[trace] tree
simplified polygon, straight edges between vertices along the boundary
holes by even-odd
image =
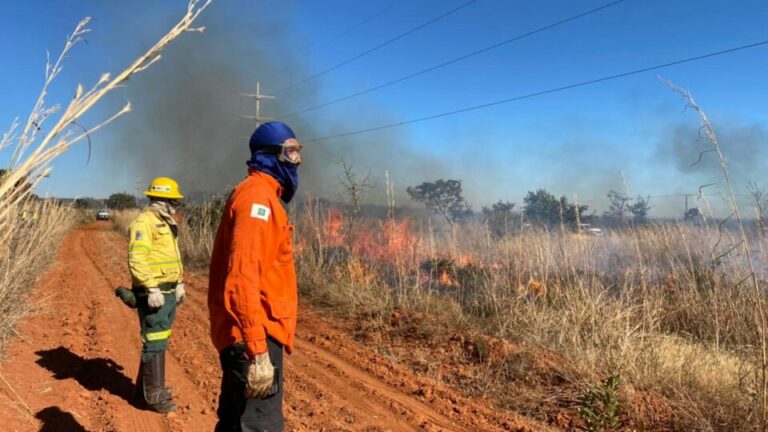
[[[82,198],[76,198],[74,202],[74,207],[77,209],[85,209],[89,208],[89,203],[88,199]]]
[[[609,224],[622,226],[625,222],[625,215],[628,210],[628,204],[629,198],[624,194],[612,190],[608,192],[607,196],[610,202],[609,207],[603,214],[603,216]]]
[[[649,221],[647,217],[651,207],[649,204],[650,200],[650,195],[644,198],[638,196],[633,203],[628,206],[629,211],[632,215],[632,222],[637,225],[645,224]]]
[[[344,213],[347,221],[347,235],[350,249],[352,249],[355,228],[358,217],[362,209],[361,206],[366,193],[374,187],[369,174],[362,179],[356,174],[351,163],[345,160],[338,161],[343,173],[338,177],[341,185],[345,191],[350,205],[349,209],[344,209]]]
[[[107,207],[114,209],[121,210],[131,208],[135,208],[138,206],[136,197],[130,194],[126,193],[117,193],[110,195],[106,202]]]
[[[577,206],[568,202],[567,198],[563,196],[558,199],[555,196],[543,189],[539,189],[535,192],[529,192],[524,199],[525,206],[524,213],[526,219],[540,224],[550,228],[562,223],[574,228],[579,220],[584,221],[591,217],[585,214],[588,209],[588,205],[583,205]]]
[[[462,194],[461,180],[441,180],[433,182],[426,182],[414,187],[408,187],[406,191],[412,199],[423,204],[432,211],[440,215],[452,226],[457,222],[467,220],[473,213]]]
[[[691,223],[695,225],[700,225],[703,221],[703,215],[697,207],[692,207],[685,212],[684,217],[684,221]]]
[[[497,238],[503,237],[511,231],[512,225],[516,217],[514,210],[515,204],[510,202],[505,202],[500,200],[489,208],[484,206],[482,210],[484,221],[488,226],[492,234]]]
[[[749,182],[747,186],[750,195],[754,202],[753,205],[758,229],[760,233],[765,232],[765,215],[767,203],[765,197],[768,190],[765,186],[760,186],[754,182]]]

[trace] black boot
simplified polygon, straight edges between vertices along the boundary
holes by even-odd
[[[140,387],[142,390],[143,399],[148,409],[161,413],[166,413],[176,411],[176,406],[172,398],[171,390],[165,387],[165,351],[154,354],[150,361],[143,363],[140,368]]]
[[[135,400],[140,403],[144,401],[144,391],[143,378],[144,362],[140,361],[140,365],[138,371],[136,381],[136,390],[134,396]]]

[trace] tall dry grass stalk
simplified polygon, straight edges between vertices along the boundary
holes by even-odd
[[[204,30],[191,26],[203,10],[207,8],[212,0],[191,0],[181,20],[154,45],[125,69],[114,76],[105,72],[88,91],[78,84],[71,101],[62,109],[59,105],[48,106],[46,98],[50,88],[62,70],[63,61],[90,30],[87,26],[91,18],[83,19],[68,38],[59,56],[52,63],[49,57],[46,66],[43,87],[29,116],[22,126],[17,119],[0,139],[0,152],[11,151],[8,164],[0,178],[0,342],[5,337],[26,307],[20,301],[21,295],[32,285],[44,262],[55,251],[57,240],[76,218],[71,209],[50,202],[33,200],[30,195],[40,181],[51,172],[51,163],[76,143],[90,139],[90,135],[130,110],[130,104],[86,130],[76,122],[105,96],[133,76],[160,60],[162,51],[183,32]]]
[[[39,269],[44,268],[56,252],[58,244],[63,235],[76,221],[75,212],[68,206],[45,200],[25,200],[15,205],[14,212],[20,216],[5,243],[0,243],[0,349],[7,338],[12,335],[15,325],[29,309],[31,302],[22,301],[40,275]]]
[[[161,52],[178,36],[187,31],[202,31],[204,28],[193,28],[192,24],[211,1],[191,0],[183,17],[173,28],[154,45],[125,69],[113,77],[110,73],[104,73],[89,91],[78,85],[73,98],[63,110],[57,105],[47,106],[46,98],[50,87],[63,68],[63,61],[90,30],[86,28],[91,18],[84,18],[76,27],[72,35],[68,37],[61,53],[53,63],[47,61],[44,85],[33,109],[20,131],[18,121],[14,121],[9,130],[0,141],[0,151],[13,150],[6,173],[0,180],[0,243],[7,241],[10,227],[14,226],[16,216],[12,212],[14,205],[24,200],[39,182],[43,178],[51,172],[51,162],[75,144],[90,138],[91,134],[130,110],[130,103],[126,104],[122,109],[85,131],[76,123],[84,114],[110,92],[161,59]],[[54,122],[46,132],[49,121]]]
[[[701,127],[712,146],[712,150],[717,154],[722,174],[728,193],[727,198],[732,211],[730,218],[734,216],[738,222],[739,236],[739,241],[724,254],[730,253],[739,246],[748,264],[744,279],[749,279],[753,292],[756,305],[754,314],[756,330],[760,338],[754,346],[757,354],[759,369],[759,415],[762,431],[768,430],[768,342],[766,338],[766,331],[768,331],[768,323],[763,305],[765,301],[765,291],[761,288],[753,259],[750,244],[750,238],[747,234],[728,169],[728,165],[721,146],[713,127],[706,114],[695,101],[690,91],[675,85],[669,81],[658,78],[671,89],[681,95],[689,107],[695,111],[699,117]]]

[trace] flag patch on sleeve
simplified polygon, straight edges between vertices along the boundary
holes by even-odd
[[[271,211],[268,207],[260,204],[253,204],[250,215],[251,217],[263,220],[268,222]]]
[[[140,240],[144,237],[143,236],[142,232],[138,232],[138,230],[135,234],[135,240]]]

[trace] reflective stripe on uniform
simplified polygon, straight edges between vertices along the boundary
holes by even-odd
[[[153,262],[151,260],[148,264],[151,266],[160,266],[176,264],[180,264],[180,260],[175,260],[171,261],[165,261]]]
[[[165,340],[170,337],[172,330],[167,330],[156,332],[148,333],[142,337],[146,342],[151,342]]]

